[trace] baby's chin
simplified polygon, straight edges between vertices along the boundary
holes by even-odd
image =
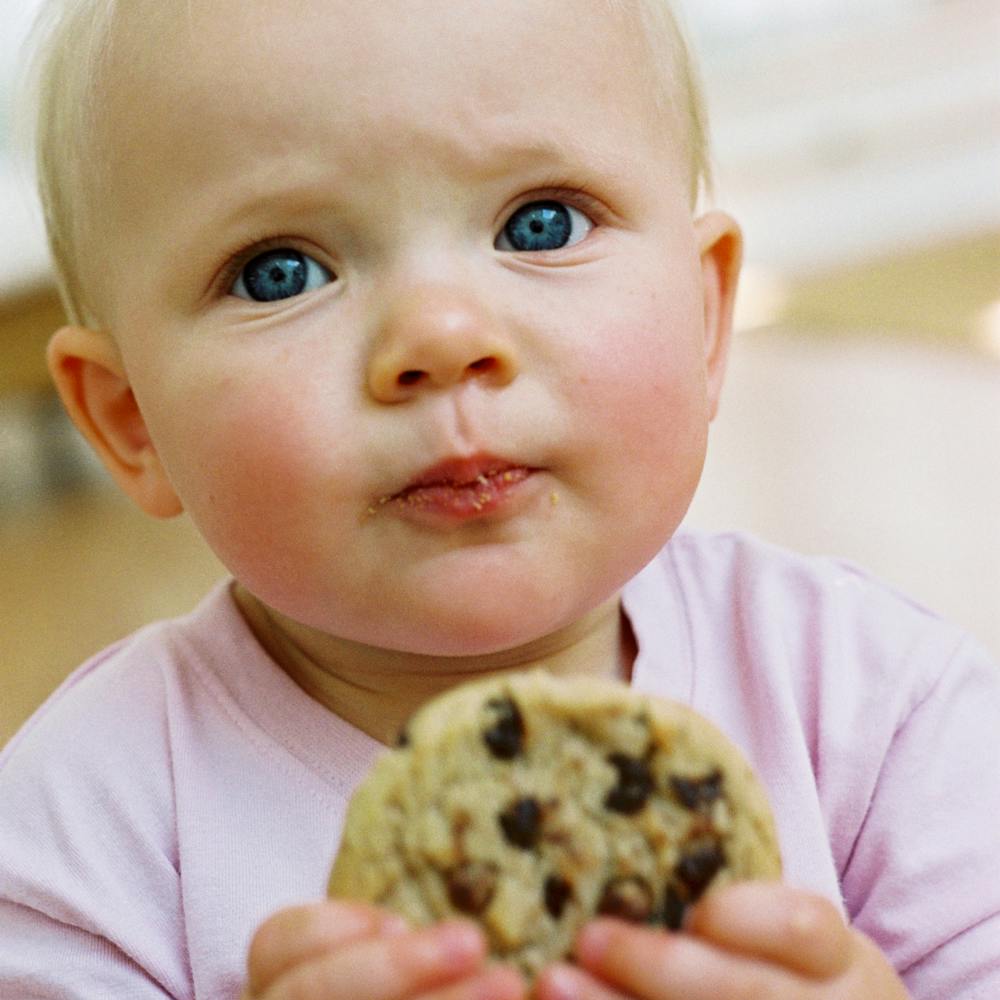
[[[597,627],[600,617],[618,612],[617,594],[607,602],[609,608],[571,605],[561,607],[523,600],[507,601],[465,594],[448,604],[433,606],[425,599],[421,608],[381,608],[381,614],[350,620],[319,615],[304,622],[293,615],[288,616],[336,642],[340,641],[355,646],[361,656],[380,653],[427,660],[440,659],[450,660],[441,669],[462,671],[461,660],[468,660],[470,672],[477,673],[531,666],[573,646]]]
[[[615,675],[619,667],[616,653],[619,648],[621,613],[619,595],[615,594],[598,607],[582,609],[552,621],[535,613],[506,613],[500,607],[492,618],[481,613],[474,619],[440,621],[401,648],[399,652],[431,661],[447,661],[436,666],[441,671],[477,675],[542,666],[556,673],[592,673]]]
[[[370,647],[417,657],[459,659],[467,658],[482,661],[479,666],[487,670],[522,666],[546,656],[558,642],[554,637],[573,628],[572,624],[535,613],[528,614],[519,608],[477,608],[474,613],[464,614],[462,608],[448,609],[440,613],[409,620],[396,620],[373,629],[353,632],[354,641]]]

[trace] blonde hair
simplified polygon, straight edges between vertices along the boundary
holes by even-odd
[[[92,247],[101,197],[108,195],[106,174],[95,137],[100,130],[101,78],[116,39],[115,31],[123,6],[119,0],[44,0],[29,43],[32,56],[25,82],[25,102],[33,116],[29,121],[37,181],[59,291],[69,322],[97,328],[102,325],[100,310],[88,277],[87,252]],[[659,108],[681,125],[690,142],[691,199],[692,209],[700,196],[712,193],[707,116],[699,74],[683,28],[670,0],[639,0],[639,24],[650,53],[649,72]],[[635,13],[634,0],[604,0],[612,12]],[[153,7],[161,7],[171,0],[159,0]],[[186,9],[192,0],[183,0]]]
[[[93,213],[97,200],[94,181],[96,149],[90,139],[97,126],[97,80],[109,49],[118,0],[47,0],[41,8],[29,40],[32,56],[26,79],[27,102],[33,114],[30,128],[37,181],[50,250],[64,307],[70,322],[99,327],[95,303],[88,298],[84,280],[83,253],[93,226]]]
[[[639,0],[639,20],[644,42],[649,51],[648,69],[649,81],[657,106],[665,120],[679,123],[689,146],[689,191],[692,210],[701,197],[711,198],[714,192],[709,121],[704,87],[698,63],[676,0]],[[631,0],[605,0],[612,10],[630,8]]]

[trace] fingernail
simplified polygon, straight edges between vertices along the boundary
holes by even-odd
[[[823,922],[821,913],[811,901],[803,900],[794,902],[789,918],[789,930],[800,938],[805,939],[813,936],[819,932]]]
[[[548,968],[544,974],[544,1000],[578,1000],[580,994],[576,976],[572,969],[562,965],[555,965]]]
[[[519,973],[514,968],[497,964],[491,967],[479,978],[478,989],[473,995],[476,1000],[494,1000],[498,997],[512,997],[524,998],[525,981]]]
[[[437,936],[437,945],[443,957],[450,962],[461,962],[480,955],[485,951],[481,933],[474,925],[464,922],[453,922],[441,925],[438,929]]]
[[[387,914],[382,918],[381,925],[381,932],[387,936],[397,937],[409,931],[410,927],[408,923],[403,917],[396,914]]]
[[[611,936],[614,932],[614,927],[602,920],[596,920],[583,928],[576,940],[576,957],[586,965],[599,962],[605,955],[611,943]]]

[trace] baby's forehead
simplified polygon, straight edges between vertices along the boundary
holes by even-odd
[[[549,0],[449,0],[382,0],[377,4],[358,4],[353,0],[297,0],[279,6],[260,0],[187,0],[185,17],[169,16],[160,4],[151,18],[136,5],[123,10],[118,29],[124,41],[110,65],[107,89],[110,105],[145,121],[158,100],[169,109],[180,107],[193,122],[231,108],[250,122],[255,111],[263,116],[279,105],[283,115],[325,100],[334,119],[349,105],[370,111],[373,132],[381,119],[412,120],[411,111],[438,100],[443,125],[451,115],[467,114],[468,120],[513,117],[540,103],[551,109],[553,130],[560,124],[555,116],[578,112],[580,104],[618,99],[616,118],[653,110],[675,114],[681,102],[669,95],[674,77],[663,38],[658,41],[644,15],[646,0],[574,0],[576,17],[568,25],[563,8]]]
[[[113,13],[108,23],[111,79],[134,81],[142,76],[167,77],[181,84],[199,62],[226,87],[255,85],[249,71],[260,71],[278,34],[299,23],[311,23],[364,45],[357,54],[364,65],[386,71],[392,62],[409,64],[415,71],[414,84],[419,86],[422,67],[474,53],[479,66],[507,58],[525,74],[535,77],[554,67],[571,65],[585,55],[580,42],[588,38],[592,46],[617,48],[621,56],[612,75],[593,81],[595,87],[610,88],[628,78],[655,82],[659,86],[681,82],[673,71],[679,42],[668,0],[573,0],[573,18],[567,21],[564,5],[548,0],[399,0],[359,3],[355,0],[289,0],[279,5],[270,0],[106,0]],[[522,54],[503,43],[533,29],[545,35],[544,62],[532,61],[533,53]],[[245,71],[215,57],[220,28],[246,57]],[[304,74],[287,85],[308,88],[309,80]],[[408,46],[397,45],[401,33],[409,39]],[[96,11],[103,0],[90,0]]]
[[[465,0],[457,6],[450,0],[381,0],[376,4],[358,4],[353,0],[289,0],[281,5],[243,0],[172,0],[140,14],[138,5],[121,10],[105,91],[112,108],[137,109],[141,118],[162,98],[172,106],[184,105],[191,120],[237,104],[240,97],[267,114],[280,90],[295,95],[301,107],[326,99],[334,117],[347,105],[368,107],[375,119],[411,97],[415,105],[432,99],[496,118],[517,113],[528,103],[546,103],[554,111],[575,111],[578,104],[619,94],[618,117],[655,106],[675,109],[677,102],[661,93],[673,73],[662,64],[664,46],[649,37],[641,0],[574,0],[577,17],[567,25],[564,9],[548,0]]]

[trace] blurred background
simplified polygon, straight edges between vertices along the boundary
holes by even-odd
[[[1000,660],[1000,0],[689,0],[686,18],[702,63],[713,126],[717,179],[716,204],[733,212],[746,228],[747,264],[727,394],[713,432],[703,486],[687,521],[696,526],[753,531],[781,545],[851,559],[975,633]],[[61,321],[28,170],[14,154],[11,133],[17,54],[37,0],[0,0],[0,407],[0,746],[61,679],[88,655],[153,618],[183,612],[224,572],[185,520],[149,521],[119,497],[64,419],[48,385],[43,353],[47,336]]]

